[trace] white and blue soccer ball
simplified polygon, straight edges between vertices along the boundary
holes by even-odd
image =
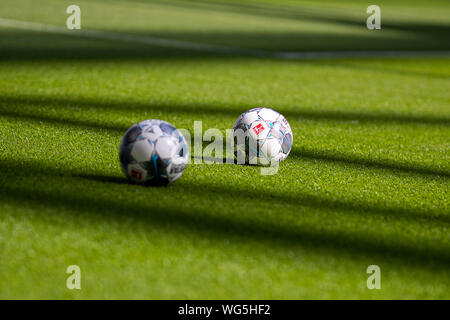
[[[164,121],[151,119],[139,122],[128,129],[122,139],[120,144],[119,157],[122,170],[125,175],[131,182],[149,185],[166,185],[178,179],[182,174],[185,169],[188,162],[189,153],[186,141],[180,131],[170,124]]]
[[[238,160],[238,164],[240,159],[244,159],[245,163],[264,164],[271,164],[282,161],[288,156],[291,150],[293,142],[293,134],[290,126],[285,117],[275,110],[268,108],[255,108],[245,112],[238,117],[233,126],[233,131],[236,137],[237,132],[243,132],[245,139],[235,139],[235,155]]]

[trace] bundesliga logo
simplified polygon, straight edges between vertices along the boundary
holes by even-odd
[[[258,135],[264,130],[264,127],[261,123],[259,124],[253,128],[254,132]]]
[[[142,173],[133,169],[131,171],[131,176],[136,179],[139,180],[143,179],[142,178]]]

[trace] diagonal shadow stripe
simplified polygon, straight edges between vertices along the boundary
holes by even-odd
[[[106,123],[98,123],[90,121],[85,120],[73,119],[61,118],[57,116],[47,115],[39,115],[31,114],[26,112],[8,111],[4,111],[0,109],[0,115],[4,117],[8,117],[14,119],[19,119],[28,121],[39,122],[39,123],[43,122],[61,126],[67,126],[87,129],[92,130],[105,130],[113,132],[116,134],[121,134],[125,133],[128,128],[127,126],[115,125],[110,124]]]
[[[448,250],[425,247],[418,248],[399,243],[387,243],[381,239],[372,238],[350,233],[324,231],[318,232],[303,226],[291,226],[283,224],[252,220],[248,218],[231,219],[223,215],[212,215],[207,211],[198,210],[194,212],[186,208],[181,207],[176,209],[117,201],[114,196],[104,200],[97,197],[82,196],[73,191],[65,192],[47,192],[25,188],[0,185],[0,198],[22,204],[27,203],[66,210],[80,218],[78,213],[91,213],[90,219],[119,219],[125,216],[152,227],[162,228],[170,232],[177,232],[181,230],[188,233],[196,233],[205,237],[221,239],[225,238],[237,241],[252,241],[282,248],[298,246],[317,251],[331,252],[335,254],[382,259],[402,263],[411,263],[415,265],[426,266],[431,264],[444,269],[450,267],[450,258]],[[121,185],[125,188],[137,186]]]
[[[207,114],[221,115],[237,117],[244,111],[251,107],[250,105],[234,104],[221,105],[217,104],[193,103],[166,102],[150,103],[145,103],[138,101],[120,101],[116,100],[102,101],[86,98],[70,98],[52,97],[41,95],[28,95],[24,96],[6,95],[0,95],[0,112],[20,112],[16,105],[35,105],[58,108],[93,108],[105,111],[114,111],[127,112],[134,111],[138,112],[142,111],[173,112],[192,114],[201,116]],[[441,125],[450,126],[450,119],[444,116],[412,115],[406,115],[375,113],[344,111],[337,111],[320,109],[320,110],[291,109],[281,110],[279,111],[288,118],[337,121],[344,120],[358,121],[362,123],[369,122],[376,122],[400,124],[418,124]]]
[[[400,163],[388,160],[385,161],[375,160],[364,158],[359,158],[354,155],[347,155],[337,152],[329,153],[319,150],[293,149],[289,155],[295,159],[307,159],[318,160],[366,168],[372,168],[385,170],[389,170],[393,172],[401,172],[411,174],[429,175],[439,177],[450,178],[450,171],[445,169],[438,169],[423,167],[416,165],[415,166],[408,164]]]
[[[420,207],[387,205],[384,201],[380,203],[372,203],[362,200],[350,200],[332,198],[316,195],[308,194],[294,189],[291,193],[281,192],[282,193],[262,189],[254,190],[247,188],[243,190],[235,186],[231,187],[218,185],[214,183],[190,181],[190,187],[183,191],[194,195],[201,196],[205,193],[213,193],[219,195],[227,195],[234,199],[239,199],[245,201],[249,199],[270,199],[271,202],[277,202],[285,204],[289,204],[298,207],[304,207],[330,209],[340,211],[359,216],[362,214],[374,216],[388,216],[397,220],[414,221],[418,219],[428,222],[437,222],[445,224],[450,224],[450,212],[444,208],[424,209]],[[99,183],[105,183],[119,185],[130,185],[126,179],[122,176],[86,173],[79,170],[55,168],[36,161],[17,162],[5,160],[0,160],[0,164],[4,171],[4,176],[13,175],[18,172],[22,175],[25,171],[30,176],[38,175],[53,176],[57,175],[69,177],[79,178]]]
[[[249,199],[270,199],[270,203],[278,203],[287,204],[298,207],[329,209],[345,213],[349,215],[362,216],[388,216],[397,220],[408,221],[413,221],[422,220],[425,222],[436,222],[446,224],[450,224],[450,212],[445,212],[444,208],[439,208],[432,210],[427,210],[420,208],[395,206],[383,204],[372,204],[365,201],[359,200],[348,201],[348,200],[333,199],[321,196],[306,194],[302,192],[284,193],[279,193],[266,190],[253,190],[247,189],[243,190],[235,187],[222,186],[211,183],[205,183],[199,184],[191,181],[191,190],[185,191],[201,197],[205,192],[217,194],[219,196],[225,194],[233,199],[245,201]],[[119,184],[128,184],[125,178],[114,176],[109,176],[98,174],[75,174],[72,176],[97,182]]]
[[[358,17],[349,17],[347,13],[342,10],[336,11],[337,6],[318,9],[292,4],[249,3],[245,3],[234,1],[212,0],[197,0],[193,1],[185,0],[155,0],[156,3],[160,3],[164,5],[170,5],[174,7],[185,7],[191,9],[203,10],[211,12],[222,12],[226,11],[234,13],[273,18],[287,19],[296,21],[305,20],[316,22],[347,25],[347,26],[364,27],[365,20]],[[450,31],[450,26],[446,24],[441,24],[430,21],[423,22],[417,21],[413,23],[407,22],[393,21],[392,19],[383,21],[383,28],[418,34],[435,38],[446,38]],[[132,1],[143,2],[143,0],[134,0]]]
[[[422,77],[426,79],[450,80],[450,74],[444,74],[422,71],[404,69],[398,68],[394,68],[384,65],[383,66],[370,64],[360,63],[353,61],[342,61],[344,60],[330,62],[324,61],[317,62],[319,61],[310,60],[308,63],[317,65],[330,67],[335,68],[351,70],[359,70],[365,72],[379,72],[380,74],[387,73],[408,77]]]

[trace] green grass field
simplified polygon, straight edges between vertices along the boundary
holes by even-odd
[[[290,60],[169,48],[156,45],[72,36],[2,25],[0,35],[0,298],[5,299],[197,299],[450,299],[450,61],[448,57],[304,59]],[[355,0],[319,2],[307,1],[132,1],[80,0],[82,28],[249,49],[271,51],[450,50],[449,1],[378,1],[382,11],[382,30],[368,31],[365,26],[367,3]],[[209,128],[229,129],[242,111],[259,106],[272,107],[286,116],[294,131],[294,147],[276,175],[262,176],[258,167],[227,164],[190,164],[179,181],[163,189],[128,184],[119,167],[118,154],[119,141],[128,127],[142,119],[158,118],[192,131],[194,122],[202,120],[204,132]],[[74,1],[1,0],[0,18],[66,27],[66,7]],[[79,264],[82,274],[82,290],[66,289],[66,267]],[[368,290],[366,268],[373,263],[381,268],[381,290]]]

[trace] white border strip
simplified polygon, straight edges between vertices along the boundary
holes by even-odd
[[[278,52],[263,50],[231,47],[193,42],[171,39],[114,32],[95,30],[69,30],[63,27],[32,22],[23,21],[0,18],[0,27],[4,27],[41,32],[53,33],[70,36],[75,36],[96,39],[116,41],[131,43],[144,44],[161,47],[198,51],[237,55],[245,55],[259,57],[275,58],[287,60],[304,59],[350,58],[376,58],[399,57],[450,57],[450,51],[330,51],[326,52],[322,51],[312,52]]]

